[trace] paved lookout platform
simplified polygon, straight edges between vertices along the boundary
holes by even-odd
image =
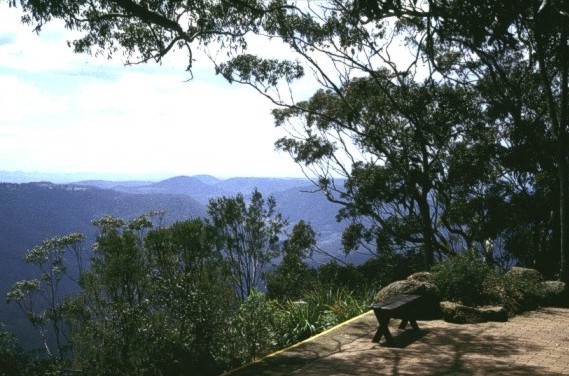
[[[387,347],[371,341],[377,328],[377,320],[371,311],[346,322],[318,335],[282,351],[270,355],[259,361],[232,371],[230,375],[372,375],[569,375],[569,309],[553,308],[543,308],[514,317],[505,323],[492,322],[479,324],[450,324],[441,320],[429,321],[419,321],[420,333],[397,330],[398,320],[391,320],[390,330],[397,339],[398,347]]]

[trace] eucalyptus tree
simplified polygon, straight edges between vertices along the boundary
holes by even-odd
[[[69,310],[71,306],[67,295],[63,288],[63,283],[68,278],[78,283],[82,270],[84,249],[82,245],[85,237],[77,232],[66,236],[57,236],[46,240],[39,246],[33,248],[26,253],[24,261],[34,267],[39,274],[38,278],[16,282],[6,296],[9,302],[15,302],[25,315],[40,337],[46,354],[51,358],[62,360],[69,354],[70,350],[69,324],[66,319]],[[69,258],[78,263],[69,264]]]
[[[551,224],[544,229],[545,233],[552,231],[552,247],[558,249],[560,265],[559,274],[565,280],[569,280],[569,229],[567,196],[568,192],[568,139],[569,107],[569,20],[568,16],[569,6],[565,1],[537,0],[526,0],[518,2],[496,2],[488,0],[464,1],[428,1],[427,13],[408,22],[415,30],[424,32],[425,42],[421,48],[431,64],[447,78],[457,79],[462,85],[477,86],[485,81],[492,90],[484,92],[490,104],[500,108],[500,115],[497,120],[508,127],[514,143],[525,137],[518,137],[525,132],[530,135],[537,134],[544,142],[538,145],[526,142],[524,146],[532,152],[517,157],[532,159],[528,154],[544,155],[544,150],[550,154],[524,172],[539,176],[547,175],[552,184],[547,187],[557,202],[553,210]],[[366,8],[377,17],[386,12],[387,8],[403,10],[401,4],[382,2],[379,7]],[[533,181],[534,187],[539,187],[540,183]]]
[[[564,2],[529,0],[518,3],[498,3],[489,0],[459,1],[333,1],[308,5],[302,9],[281,9],[279,17],[270,16],[264,27],[272,34],[279,35],[306,67],[310,68],[323,88],[340,97],[346,110],[351,106],[345,95],[351,82],[358,77],[376,77],[383,67],[392,73],[390,85],[394,83],[404,89],[410,80],[415,84],[429,79],[440,85],[452,85],[480,94],[479,111],[486,124],[489,148],[467,146],[464,151],[485,151],[490,153],[483,165],[492,168],[490,178],[482,176],[470,183],[478,188],[473,191],[461,190],[468,195],[460,200],[469,202],[481,197],[478,207],[471,208],[479,213],[477,221],[486,221],[489,213],[483,201],[501,200],[509,204],[513,195],[534,195],[546,177],[550,182],[551,158],[546,155],[530,164],[512,160],[521,147],[531,148],[531,153],[540,154],[545,149],[553,152],[554,181],[557,187],[545,187],[558,199],[549,225],[543,212],[526,220],[542,222],[539,226],[552,247],[558,249],[561,278],[568,279],[569,232],[567,218],[567,127],[568,111],[567,6]],[[322,114],[317,110],[327,106],[322,100],[321,106],[303,107],[303,102],[284,101],[277,83],[280,77],[285,84],[304,73],[298,64],[279,62],[243,54],[219,65],[219,71],[231,80],[251,85],[267,96],[270,88],[275,89],[271,98],[278,104],[304,113],[305,125]],[[327,136],[328,143],[318,139],[301,126],[299,133],[292,132],[285,150],[293,151],[296,160],[307,166],[327,153],[333,154],[332,163],[318,166],[316,173],[318,185],[331,197],[328,187],[331,166],[338,165],[337,152],[330,144],[345,146],[336,134]],[[463,237],[474,234],[481,243],[485,236],[497,236],[500,232],[491,229],[491,223],[479,224],[467,219],[472,211],[466,210],[461,229],[454,231]],[[541,143],[529,143],[527,134],[535,134],[535,129],[544,131],[545,137]],[[307,148],[291,148],[301,138],[321,154],[310,155]],[[409,52],[408,59],[398,55],[403,49],[393,48],[398,43],[404,44]],[[345,176],[351,174],[350,170],[336,169],[336,173]],[[380,89],[387,92],[389,87],[385,80]],[[402,113],[405,118],[413,116],[412,112]],[[484,154],[477,154],[475,159],[485,159]],[[398,101],[389,98],[395,107]],[[340,198],[346,193],[336,192]]]
[[[255,189],[252,193],[250,201],[247,202],[242,194],[238,194],[234,197],[223,197],[209,200],[208,208],[213,234],[216,241],[216,246],[223,255],[229,269],[228,275],[229,279],[242,299],[246,299],[252,291],[258,287],[266,267],[270,261],[278,257],[282,253],[281,243],[279,238],[288,222],[276,210],[276,201],[271,195],[265,200],[260,192]]]
[[[283,256],[279,265],[274,269],[265,274],[264,279],[268,298],[275,299],[282,301],[300,299],[304,293],[313,289],[316,281],[316,270],[309,267],[306,263],[306,259],[311,257],[316,247],[316,234],[312,228],[311,225],[301,220],[294,226],[290,235],[284,242],[283,247]]]

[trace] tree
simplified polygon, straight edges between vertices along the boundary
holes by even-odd
[[[76,52],[100,53],[110,57],[118,53],[128,56],[127,64],[160,60],[173,49],[185,49],[188,54],[188,71],[192,68],[194,51],[198,44],[218,43],[236,51],[247,47],[245,35],[250,32],[258,32],[263,15],[291,6],[282,1],[237,0],[239,1],[226,0],[181,2],[177,1],[148,1],[142,2],[134,0],[93,1],[52,0],[41,2],[22,0],[18,1],[23,11],[22,22],[32,24],[38,32],[48,22],[54,19],[61,19],[67,28],[81,32],[82,36],[70,43]],[[9,6],[17,6],[18,0],[8,0]]]
[[[39,272],[39,279],[17,281],[7,294],[7,302],[16,302],[40,336],[47,356],[63,360],[70,351],[69,334],[69,327],[66,321],[66,312],[69,308],[68,300],[65,293],[61,288],[63,278],[69,278],[77,282],[83,266],[82,257],[84,251],[82,245],[84,235],[76,233],[61,237],[54,237],[45,241],[39,246],[28,251],[24,258],[25,262],[34,266]],[[78,262],[74,267],[66,264],[66,259],[69,255]]]
[[[72,298],[76,311],[68,317],[72,319],[74,354],[72,366],[86,374],[144,374],[217,374],[239,361],[239,347],[243,344],[238,340],[227,343],[227,338],[239,337],[231,323],[238,314],[239,300],[232,285],[226,281],[226,270],[219,254],[216,250],[208,223],[200,219],[178,222],[168,227],[156,226],[148,214],[128,221],[112,217],[104,217],[95,221],[99,231],[90,270],[84,272],[81,279],[82,290]]]
[[[223,255],[229,269],[228,276],[241,298],[245,299],[253,289],[259,286],[261,276],[269,262],[280,255],[281,251],[279,237],[286,223],[281,214],[276,212],[276,200],[271,196],[265,201],[261,193],[255,189],[252,193],[250,202],[246,203],[243,195],[239,194],[233,198],[224,197],[210,200],[208,209],[216,245]]]
[[[281,10],[279,16],[269,15],[265,26],[270,33],[279,35],[315,74],[319,84],[339,99],[335,105],[348,111],[353,107],[347,95],[349,85],[360,76],[375,79],[385,66],[391,73],[391,80],[378,85],[383,92],[388,92],[389,85],[397,85],[402,89],[409,87],[408,80],[417,85],[426,76],[439,86],[451,85],[481,95],[478,111],[484,118],[486,130],[494,138],[480,146],[497,158],[484,158],[484,154],[475,154],[487,167],[493,165],[500,180],[497,185],[480,176],[474,180],[477,190],[462,196],[458,203],[478,199],[478,205],[462,208],[476,211],[477,222],[466,221],[449,233],[465,238],[487,234],[497,236],[503,233],[488,230],[489,209],[484,204],[500,198],[504,204],[514,195],[534,195],[539,177],[548,174],[543,158],[535,167],[506,161],[520,147],[520,133],[528,130],[527,124],[532,124],[545,106],[547,110],[545,126],[551,137],[545,144],[533,145],[535,154],[549,144],[555,145],[554,165],[557,170],[557,207],[553,216],[554,239],[559,239],[560,273],[567,280],[568,228],[566,219],[567,161],[567,25],[565,4],[547,1],[526,1],[521,4],[504,4],[483,0],[465,2],[449,1],[332,1],[323,6]],[[285,64],[249,55],[241,55],[219,65],[219,71],[230,80],[250,85],[272,98],[276,103],[304,114],[306,125],[309,118],[326,117],[329,124],[337,121],[337,112],[323,114],[320,109],[330,107],[324,99],[308,109],[303,102],[285,101],[277,84],[279,78],[285,83],[290,81],[290,74],[281,68]],[[333,143],[348,151],[347,161],[355,150],[342,140],[343,134],[338,132],[319,138],[313,133],[303,132],[289,126],[292,140],[304,139],[306,148],[295,148],[293,144],[285,144],[296,159],[307,167],[317,159],[328,156],[332,164],[319,164],[314,172],[317,184],[330,196],[330,190],[341,198],[345,192],[330,183],[331,170],[345,177],[353,172],[348,169],[334,169],[343,159]],[[398,42],[404,42],[408,49],[408,59],[393,56],[398,53],[392,46]],[[405,117],[413,121],[413,115],[390,96],[393,106]],[[542,213],[534,213],[539,217],[528,219],[527,224],[544,222]],[[429,236],[423,238],[425,255],[430,255]],[[466,144],[464,150],[471,153],[481,148]],[[378,118],[377,125],[383,127],[387,122]],[[445,210],[452,209],[452,202],[445,202]],[[365,160],[365,156],[356,155],[356,160]],[[267,87],[275,90],[267,95]],[[423,214],[422,225],[428,222]],[[352,232],[359,235],[361,227]]]
[[[316,280],[316,270],[312,269],[305,263],[305,259],[311,257],[316,245],[316,235],[310,225],[303,221],[299,221],[293,228],[290,235],[283,245],[283,257],[280,263],[274,270],[267,272],[264,279],[267,290],[267,297],[271,299],[277,299],[281,301],[298,299],[302,297],[303,293],[313,288],[313,285]]]
[[[290,153],[298,163],[324,171],[328,165],[345,177],[344,189],[340,188],[327,176],[321,174],[317,184],[330,200],[344,205],[338,218],[351,220],[351,225],[344,234],[343,243],[347,251],[369,243],[373,245],[370,251],[377,254],[399,250],[405,251],[420,248],[424,253],[426,267],[432,265],[435,253],[446,254],[454,251],[446,233],[458,231],[455,223],[445,223],[438,220],[444,209],[443,193],[449,190],[448,173],[466,173],[449,169],[454,153],[466,139],[473,139],[473,134],[485,127],[477,111],[477,99],[474,93],[449,85],[439,85],[430,79],[421,84],[406,80],[395,83],[396,77],[384,70],[368,78],[354,78],[344,87],[338,87],[340,93],[330,90],[317,92],[308,102],[299,102],[295,107],[274,112],[278,125],[286,125],[298,120],[304,125],[292,136],[279,140],[276,146]]]
[[[466,49],[479,56],[481,64],[477,71],[487,71],[496,83],[503,84],[508,82],[508,73],[512,63],[499,58],[499,53],[503,51],[510,52],[519,58],[516,65],[520,66],[526,74],[526,79],[534,80],[536,88],[534,92],[544,103],[547,134],[549,133],[554,165],[556,170],[556,195],[558,200],[556,222],[552,227],[554,232],[558,234],[560,262],[559,270],[560,276],[564,281],[569,281],[569,227],[567,195],[569,182],[568,169],[568,157],[569,89],[569,48],[568,43],[569,21],[566,16],[569,6],[563,2],[543,0],[529,0],[518,4],[502,4],[498,5],[484,1],[476,1],[471,9],[460,14],[464,17],[472,17],[473,26],[456,30],[451,34],[447,30],[448,25],[461,20],[455,15],[462,7],[453,1],[448,8],[443,10],[444,18],[448,20],[439,23],[440,27],[436,32],[440,39],[450,35],[454,45]],[[514,119],[514,126],[520,128],[531,114],[523,113],[516,113],[516,106],[527,106],[527,101],[512,104],[507,113]],[[461,33],[462,37],[456,38],[457,31]]]

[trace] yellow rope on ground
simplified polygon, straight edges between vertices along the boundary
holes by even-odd
[[[334,326],[322,332],[315,335],[295,344],[267,355],[261,358],[249,363],[240,366],[240,367],[228,371],[222,374],[225,375],[229,375],[233,373],[243,369],[254,364],[261,362],[268,358],[276,356],[286,351],[291,350],[307,342],[313,341],[317,338],[337,329],[350,323],[368,314],[370,312],[366,310],[366,312]]]

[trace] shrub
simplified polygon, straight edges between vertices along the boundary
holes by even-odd
[[[264,294],[254,288],[240,307],[236,322],[239,331],[243,338],[242,349],[244,352],[243,357],[247,363],[260,356],[264,355],[277,348],[278,344],[275,335],[276,324],[280,307],[276,301],[268,299]]]
[[[503,275],[502,282],[504,293],[502,303],[509,312],[514,313],[519,313],[538,308],[544,302],[546,294],[545,286],[543,282],[543,278],[540,273],[533,269],[517,268],[515,267]]]
[[[464,305],[475,306],[489,304],[495,302],[495,297],[488,289],[488,281],[496,277],[494,271],[486,264],[479,259],[475,251],[465,251],[465,252],[436,265],[432,269],[432,281],[439,289],[443,300],[447,300],[460,303]]]
[[[22,350],[15,336],[7,331],[3,323],[0,323],[0,375],[6,376],[15,375],[21,375],[27,363],[27,359],[22,354]]]
[[[369,309],[369,304],[372,300],[373,294],[373,290],[369,290],[367,293],[356,296],[349,291],[344,289],[324,289],[322,288],[305,295],[302,301],[288,301],[282,307],[281,324],[278,328],[278,336],[280,340],[280,346],[284,347],[298,342],[323,331],[346,320],[364,312]]]

